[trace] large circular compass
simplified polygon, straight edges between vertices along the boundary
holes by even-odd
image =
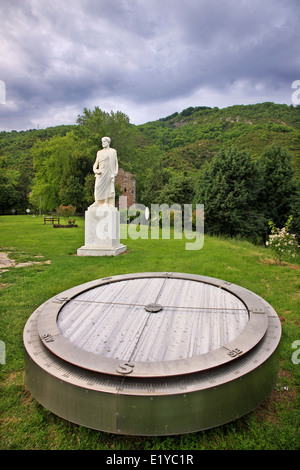
[[[104,278],[75,287],[48,300],[31,315],[24,329],[26,383],[33,396],[44,406],[56,414],[77,424],[108,432],[135,435],[165,435],[198,431],[223,424],[246,414],[264,401],[272,389],[277,374],[278,360],[276,353],[281,334],[280,321],[274,309],[263,299],[242,287],[217,279],[181,273],[138,273]]]

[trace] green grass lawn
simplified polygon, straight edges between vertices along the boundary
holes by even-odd
[[[185,251],[185,240],[135,240],[127,239],[122,241],[127,247],[127,253],[114,257],[76,257],[76,250],[84,244],[84,220],[77,218],[78,228],[66,229],[55,229],[50,225],[44,225],[42,217],[22,216],[1,216],[0,221],[0,252],[7,252],[17,263],[32,262],[37,263],[19,267],[11,267],[0,275],[0,339],[6,344],[6,364],[0,364],[0,449],[19,450],[39,449],[64,450],[74,449],[125,450],[179,450],[224,449],[228,450],[249,449],[299,450],[299,397],[298,390],[300,365],[292,361],[292,355],[300,360],[300,356],[293,347],[293,343],[300,338],[299,320],[300,308],[300,293],[299,260],[287,260],[280,265],[274,263],[270,250],[244,241],[205,236],[203,249],[196,251]],[[266,402],[246,416],[234,422],[207,431],[170,437],[132,437],[106,434],[69,423],[46,410],[33,399],[25,385],[24,378],[22,333],[27,319],[38,306],[51,297],[69,288],[98,278],[135,272],[166,272],[191,273],[214,277],[237,284],[254,292],[271,304],[281,319],[282,327],[282,337],[280,345],[280,367],[277,384]]]

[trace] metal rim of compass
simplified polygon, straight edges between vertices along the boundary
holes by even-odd
[[[39,336],[44,345],[54,354],[67,362],[87,370],[114,375],[123,374],[138,377],[160,377],[180,375],[209,369],[229,362],[246,353],[254,347],[265,334],[268,324],[265,308],[260,298],[251,292],[239,286],[220,280],[197,275],[177,273],[143,273],[132,275],[122,275],[106,278],[73,288],[52,299],[44,307],[39,317],[38,326]],[[70,302],[83,292],[111,283],[115,283],[128,280],[153,277],[178,279],[198,282],[215,286],[225,290],[237,297],[244,303],[248,311],[249,319],[243,332],[230,343],[215,350],[199,356],[169,361],[143,362],[138,361],[124,366],[124,361],[98,355],[84,350],[71,343],[60,331],[57,324],[57,320],[59,313],[68,302]],[[151,303],[144,306],[145,310],[154,313],[159,311],[164,307],[156,303]]]

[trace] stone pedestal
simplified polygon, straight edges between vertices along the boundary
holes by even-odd
[[[77,250],[77,256],[116,256],[126,251],[127,247],[120,243],[120,214],[116,207],[110,206],[97,206],[91,205],[85,213],[85,245]]]

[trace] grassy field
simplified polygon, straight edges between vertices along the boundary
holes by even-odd
[[[78,228],[66,229],[55,229],[51,226],[43,224],[42,217],[22,216],[1,216],[0,221],[0,251],[15,261],[15,265],[0,272],[0,339],[6,344],[6,364],[0,364],[0,449],[15,450],[73,450],[77,449],[100,450],[253,450],[299,450],[299,396],[298,392],[300,365],[294,342],[300,339],[299,319],[300,309],[300,293],[299,260],[287,260],[280,265],[274,263],[269,249],[242,241],[205,236],[203,250],[186,252],[184,240],[134,240],[128,239],[123,241],[129,251],[116,257],[79,257],[75,255],[78,248],[84,244],[84,220],[77,219]],[[25,386],[24,377],[22,332],[27,319],[36,308],[49,298],[69,288],[98,278],[134,272],[150,272],[154,271],[185,272],[214,277],[238,284],[256,293],[272,305],[280,317],[283,331],[280,346],[280,367],[277,384],[269,398],[253,412],[234,422],[207,431],[171,437],[133,437],[113,435],[91,430],[62,420],[45,409],[34,400]]]

